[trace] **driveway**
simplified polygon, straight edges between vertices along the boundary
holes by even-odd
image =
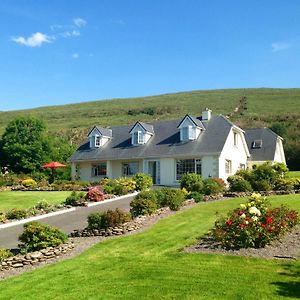
[[[87,225],[87,219],[88,215],[94,212],[99,212],[117,208],[126,209],[130,209],[130,203],[135,196],[128,196],[128,197],[117,200],[110,202],[102,202],[95,206],[89,207],[76,207],[75,211],[70,212],[54,216],[44,218],[37,221],[39,222],[53,226],[59,229],[68,234],[69,233],[76,229],[84,229]],[[1,229],[0,230],[0,248],[16,248],[19,242],[18,237],[23,231],[23,224]]]

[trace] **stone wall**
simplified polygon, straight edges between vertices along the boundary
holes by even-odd
[[[31,252],[25,255],[18,255],[4,259],[0,264],[0,271],[10,270],[16,268],[21,268],[27,265],[36,265],[46,261],[50,259],[56,258],[61,256],[61,255],[66,253],[75,247],[75,244],[72,242],[68,242],[68,243],[60,245],[56,247],[50,247],[39,251]]]

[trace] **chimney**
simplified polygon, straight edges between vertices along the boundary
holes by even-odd
[[[211,118],[211,113],[212,111],[210,109],[206,108],[205,109],[202,113],[202,121],[209,121]]]

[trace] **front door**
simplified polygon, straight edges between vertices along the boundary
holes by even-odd
[[[152,160],[154,161],[150,160],[152,161],[148,161],[148,166],[147,166],[148,171],[147,173],[152,177],[153,183],[154,184],[160,184],[160,161]]]

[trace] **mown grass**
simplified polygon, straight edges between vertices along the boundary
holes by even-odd
[[[35,206],[39,201],[46,200],[50,204],[57,204],[62,203],[71,192],[67,191],[55,191],[51,192],[47,191],[5,191],[0,193],[0,211],[6,211],[12,208],[29,208]]]
[[[215,219],[215,211],[224,212],[237,206],[246,199],[232,199],[213,203],[202,203],[188,210],[180,212],[174,216],[162,220],[151,228],[142,233],[125,237],[111,239],[96,245],[75,258],[0,282],[1,299],[122,299],[292,299],[296,299],[299,295],[299,288],[298,281],[300,262],[290,262],[242,257],[237,257],[198,253],[190,254],[182,252],[181,249],[196,242],[197,238],[205,234],[211,227]],[[271,202],[277,205],[284,203],[300,211],[300,195],[271,197]]]
[[[300,178],[300,171],[292,171],[288,172],[287,176],[291,178]]]

